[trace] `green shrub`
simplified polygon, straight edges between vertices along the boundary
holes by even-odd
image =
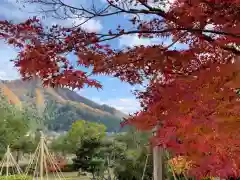
[[[32,180],[32,177],[31,176],[19,175],[12,175],[10,176],[0,176],[0,180]]]
[[[61,168],[61,172],[75,172],[76,170],[73,164],[66,164],[65,166]]]

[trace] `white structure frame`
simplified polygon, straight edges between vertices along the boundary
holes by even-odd
[[[53,155],[49,152],[46,142],[45,138],[42,132],[41,131],[41,136],[40,141],[36,149],[32,158],[31,158],[29,163],[26,169],[25,175],[29,175],[29,173],[32,167],[34,166],[33,179],[36,179],[35,176],[38,179],[43,180],[66,180],[61,171],[55,160]],[[49,165],[55,169],[56,169],[56,172],[51,173],[54,177],[55,178],[50,178],[48,173],[48,169]]]
[[[23,173],[21,169],[16,161],[13,156],[10,149],[10,146],[7,146],[7,150],[1,162],[0,168],[1,166],[0,172],[0,176],[5,176],[7,180],[8,175],[9,176],[21,175]],[[2,174],[5,167],[6,167],[6,174],[4,175]],[[10,172],[10,167],[12,168],[13,172]]]

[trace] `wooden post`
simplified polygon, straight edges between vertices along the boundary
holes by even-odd
[[[147,155],[144,167],[142,178],[142,180],[144,180],[146,170],[148,162],[149,154],[147,154]]]
[[[163,149],[158,146],[154,146],[153,151],[153,180],[163,180]],[[156,136],[156,131],[158,130],[159,126],[159,125],[155,127],[153,131],[153,135]]]
[[[163,152],[162,148],[161,148],[157,146],[155,146],[153,150],[153,170],[154,180],[163,180],[163,158],[162,156]]]
[[[7,149],[6,157],[7,155],[6,159],[7,157],[6,164],[6,176],[9,176],[9,167],[10,153],[10,148],[8,144]]]
[[[42,131],[39,133],[41,134],[40,143],[40,180],[43,180],[44,172],[44,168],[43,170],[44,164],[44,137]]]

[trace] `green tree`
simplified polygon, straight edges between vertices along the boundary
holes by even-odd
[[[141,180],[145,168],[145,173],[144,180],[151,179],[153,170],[152,159],[152,154],[149,150],[148,140],[149,134],[139,132],[134,129],[130,129],[127,133],[122,133],[115,135],[111,136],[107,136],[103,138],[99,139],[93,138],[84,138],[76,153],[76,157],[74,160],[74,164],[76,168],[79,168],[85,171],[92,173],[94,178],[107,179],[114,179],[116,178],[120,180]],[[146,158],[149,160],[146,163]]]
[[[5,152],[8,145],[12,145],[17,141],[23,137],[25,136],[29,129],[28,124],[29,121],[24,110],[23,112],[14,105],[10,104],[4,96],[0,96],[0,124],[1,122],[0,131],[0,151],[2,155]]]
[[[146,168],[145,171],[144,176],[144,180],[148,180],[152,178],[153,169],[152,158],[152,154],[150,150],[149,149],[149,141],[150,133],[140,132],[135,129],[136,128],[129,127],[129,129],[126,133],[122,133],[115,135],[114,140],[115,138],[115,144],[116,142],[121,143],[121,147],[125,146],[122,150],[121,156],[115,158],[113,167],[115,176],[118,180],[141,180],[143,175],[144,168]],[[120,152],[117,153],[120,154]]]
[[[127,148],[126,144],[115,140],[114,136],[109,136],[111,137],[106,137],[101,141],[101,145],[99,149],[99,151],[102,157],[103,160],[104,158],[104,165],[105,169],[104,178],[110,180],[115,178],[113,171],[115,169],[117,161],[125,158],[125,152]]]
[[[17,156],[16,159],[18,163],[21,153],[26,153],[33,152],[37,146],[37,142],[35,140],[33,136],[31,136],[31,131],[33,128],[32,124],[35,120],[34,117],[34,113],[32,113],[31,108],[28,107],[30,106],[22,106],[21,110],[19,107],[14,104],[9,103],[9,102],[5,96],[3,96],[0,92],[0,124],[1,122],[0,131],[0,152],[2,156],[5,152],[8,145],[10,145],[11,150],[17,152]]]
[[[66,135],[62,135],[60,136],[51,143],[51,147],[50,147],[54,152],[63,153],[61,154],[65,155],[70,152],[73,152],[73,150],[71,149],[73,145],[69,144],[71,142],[67,141],[67,137]]]
[[[147,180],[152,179],[153,168],[152,159],[152,154],[148,152],[147,148],[145,147],[140,148],[142,149],[129,150],[125,151],[123,157],[116,160],[115,159],[114,169],[114,173],[118,180],[141,180],[142,178],[145,166],[146,166],[145,172],[144,175],[144,180]]]
[[[94,139],[99,140],[106,136],[106,127],[102,124],[91,122],[86,121],[82,120],[79,120],[74,123],[73,123],[71,128],[68,132],[66,136],[66,140],[65,142],[70,145],[72,150],[74,151],[78,148],[77,147],[81,146],[82,141],[85,139]]]
[[[129,127],[128,130],[128,131],[121,133],[116,134],[115,137],[115,138],[117,141],[125,143],[127,145],[128,149],[132,149],[139,148],[148,144],[149,142],[149,138],[151,134],[150,132],[141,132],[137,130],[133,127]]]
[[[12,150],[17,152],[16,161],[18,163],[20,158],[20,154],[23,153],[23,154],[28,153],[33,153],[35,150],[37,146],[37,143],[34,138],[33,138],[29,136],[23,136],[23,137],[14,142],[11,147]]]
[[[87,139],[85,138],[82,142],[81,146],[78,149],[76,153],[76,158],[73,159],[74,165],[75,168],[79,170],[80,169],[83,171],[88,172],[92,174],[92,179],[97,179],[95,178],[101,176],[104,171],[105,167],[105,165],[104,167],[105,161],[103,155],[100,150],[101,144],[101,142],[97,139],[96,138],[92,139]]]
[[[90,122],[82,120],[79,120],[73,123],[71,128],[66,135],[63,135],[58,138],[52,142],[51,147],[55,152],[62,152],[63,154],[70,153],[75,153],[78,147],[80,147],[83,140],[86,139],[93,139],[100,140],[105,137],[106,133],[106,127],[102,124]]]

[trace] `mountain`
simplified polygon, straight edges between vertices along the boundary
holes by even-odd
[[[128,116],[120,111],[114,108],[107,105],[101,105],[90,100],[82,96],[77,93],[66,88],[58,88],[42,87],[40,80],[37,79],[29,81],[16,80],[10,81],[0,81],[0,89],[10,102],[22,108],[24,106],[35,106],[41,114],[48,110],[50,114],[54,114],[54,117],[49,118],[46,123],[49,130],[58,131],[65,131],[69,129],[74,121],[82,119],[89,121],[95,122],[99,122],[105,124],[108,132],[114,132],[119,131],[122,118]]]

